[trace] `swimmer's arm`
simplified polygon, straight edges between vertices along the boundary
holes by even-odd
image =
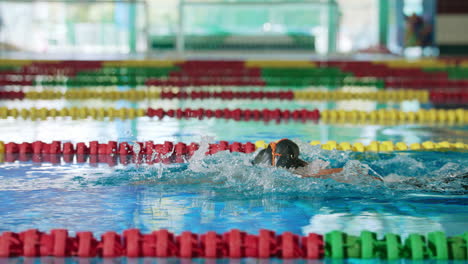
[[[328,178],[326,176],[342,172],[343,170],[343,168],[333,168],[329,169],[323,169],[318,172],[319,173],[313,174],[305,174],[304,172],[297,170],[296,169],[295,173],[302,176],[302,177],[309,178]]]
[[[336,177],[330,176],[339,173],[343,171],[343,168],[333,168],[331,169],[323,169],[318,172],[319,173],[313,174],[304,174],[303,172],[296,170],[295,173],[303,177],[304,178],[318,178],[325,179],[332,178],[340,182],[350,182],[348,181],[343,179],[343,177]],[[371,177],[375,180],[381,181],[384,182],[381,178],[369,175]]]
[[[315,174],[306,174],[299,172],[294,172],[299,175],[303,178],[310,178],[329,179],[333,179],[336,181],[344,183],[349,183],[349,181],[343,178],[339,173],[343,171],[343,168],[333,168],[329,169],[325,169],[319,170],[319,172]]]

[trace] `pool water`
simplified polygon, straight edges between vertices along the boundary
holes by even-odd
[[[132,165],[83,164],[62,162],[58,164],[26,162],[0,163],[0,231],[22,231],[33,227],[45,231],[56,228],[66,228],[72,233],[85,230],[94,232],[96,236],[110,230],[120,232],[129,228],[138,228],[145,232],[163,228],[178,233],[188,230],[198,233],[210,231],[224,232],[234,228],[257,234],[259,229],[270,229],[279,233],[287,231],[302,235],[312,232],[321,234],[338,229],[355,236],[365,229],[381,234],[392,232],[405,236],[411,233],[427,234],[432,231],[443,231],[450,236],[460,234],[468,230],[468,179],[459,175],[468,172],[468,154],[459,152],[420,152],[364,153],[324,150],[306,143],[312,140],[368,143],[373,140],[415,143],[430,140],[435,141],[468,142],[468,130],[467,126],[405,125],[392,126],[372,125],[328,124],[309,122],[253,122],[213,119],[196,120],[152,119],[146,117],[133,120],[100,121],[63,119],[42,121],[0,120],[0,140],[17,142],[41,140],[48,142],[55,140],[77,142],[93,140],[144,141],[202,142],[201,150],[185,163],[176,164]],[[329,167],[344,167],[344,175],[350,183],[338,182],[332,179],[301,179],[288,170],[250,165],[255,154],[220,152],[211,156],[203,156],[203,145],[221,140],[243,142],[261,140],[269,141],[289,137],[299,143],[302,158],[307,161],[322,160],[330,163]],[[258,102],[253,105],[240,101],[238,107],[296,109],[305,106],[311,109],[317,107],[314,103],[298,102]],[[157,106],[169,108],[186,107],[183,102],[172,100],[139,105],[126,102],[101,103],[115,107],[134,107]],[[215,100],[203,103],[205,108],[224,108],[227,102]],[[359,108],[360,102],[348,102],[330,106],[334,108]],[[32,105],[26,101],[1,103],[8,106],[24,107]],[[69,106],[72,102],[58,101],[49,107]],[[51,102],[36,101],[34,106],[47,105]],[[382,177],[384,182],[373,180],[370,176]],[[331,108],[326,103],[318,108]],[[375,109],[379,106],[375,104],[367,107]]]
[[[73,231],[88,230],[99,234],[109,230],[122,231],[128,228],[139,228],[146,232],[163,228],[178,233],[187,230],[200,233],[211,231],[224,232],[235,227],[255,234],[261,227],[280,232],[289,231],[299,234],[306,234],[310,232],[323,233],[337,229],[356,235],[362,230],[370,230],[381,234],[391,232],[400,234],[421,233],[443,229],[450,236],[466,231],[468,192],[468,179],[456,176],[468,170],[468,156],[458,153],[408,152],[396,154],[350,153],[324,150],[301,143],[302,156],[307,162],[317,158],[331,162],[331,167],[345,167],[345,173],[352,179],[350,184],[330,180],[298,178],[287,170],[251,165],[252,154],[222,152],[199,159],[195,157],[187,163],[167,165],[135,165],[111,167],[105,164],[94,166],[78,164],[62,165],[25,163],[3,164],[0,169],[2,231],[7,230],[19,231],[35,227],[46,230],[59,227]],[[385,183],[371,180],[367,175],[377,175],[384,177]]]

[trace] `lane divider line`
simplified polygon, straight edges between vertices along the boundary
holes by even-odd
[[[75,159],[79,163],[84,163],[89,159],[89,163],[107,163],[114,166],[117,162],[117,156],[121,164],[136,163],[185,163],[199,147],[198,143],[187,144],[182,142],[177,143],[168,141],[159,144],[152,141],[140,142],[123,142],[111,141],[104,143],[93,141],[87,143],[81,142],[76,143],[55,141],[47,143],[41,141],[17,143],[0,141],[0,162],[28,161],[60,163],[62,158],[67,163],[72,163]],[[468,145],[461,142],[451,143],[447,141],[439,142],[426,141],[421,143],[408,144],[401,142],[396,143],[389,141],[380,142],[374,141],[367,145],[356,143],[329,141],[322,144],[318,141],[312,141],[308,144],[327,150],[385,153],[408,151],[436,151],[440,152],[453,151],[464,152],[468,151]],[[210,143],[206,155],[210,155],[222,151],[252,153],[260,148],[265,148],[269,145],[264,141],[248,142],[244,143],[236,142],[219,141],[218,143]],[[133,151],[136,145],[139,151]]]
[[[52,229],[49,233],[40,231],[36,229],[30,229],[19,233],[5,231],[0,236],[0,258],[25,257],[75,257],[84,258],[97,257],[106,258],[129,257],[152,257],[167,258],[171,257],[190,258],[248,258],[319,259],[325,258],[338,259],[377,259],[396,260],[404,258],[414,260],[467,260],[466,250],[468,237],[468,232],[457,236],[448,237],[442,232],[430,232],[425,236],[418,234],[411,234],[403,240],[398,234],[386,233],[380,240],[375,232],[363,231],[356,237],[339,231],[332,231],[322,235],[312,233],[302,236],[287,232],[278,235],[272,230],[260,229],[257,236],[237,229],[233,229],[222,234],[211,231],[202,234],[198,234],[186,231],[178,235],[163,229],[144,234],[137,229],[128,229],[119,234],[114,231],[108,231],[101,235],[100,239],[95,238],[92,232],[81,231],[72,236],[67,229]]]
[[[466,98],[468,98],[468,94],[460,91],[454,92],[442,92],[438,91],[434,96],[426,90],[417,91],[415,90],[394,90],[359,92],[331,91],[235,91],[231,90],[215,91],[194,91],[188,92],[181,89],[152,89],[120,91],[109,91],[93,89],[80,89],[78,90],[68,90],[64,92],[55,90],[31,91],[0,91],[0,100],[28,99],[33,100],[47,100],[60,99],[75,100],[94,99],[98,98],[108,100],[122,100],[139,101],[147,99],[177,99],[190,100],[216,98],[225,100],[242,99],[268,99],[297,100],[330,101],[360,99],[363,100],[372,100],[382,102],[393,101],[416,100],[422,103],[426,103],[431,98],[439,102],[452,101],[458,98],[460,102]]]
[[[236,121],[269,121],[274,120],[279,121],[283,120],[316,121],[321,121],[325,123],[364,123],[393,122],[404,123],[459,124],[463,125],[468,123],[468,110],[462,109],[421,109],[416,112],[405,112],[400,110],[390,109],[384,109],[369,111],[326,110],[320,111],[317,109],[313,110],[301,109],[296,110],[266,109],[213,109],[215,110],[202,108],[194,109],[189,108],[165,110],[161,108],[155,109],[151,108],[145,109],[123,108],[98,108],[76,107],[56,109],[40,108],[19,109],[15,108],[0,107],[0,119],[5,119],[9,117],[36,120],[46,120],[47,118],[70,117],[73,119],[90,119],[102,120],[105,118],[112,120],[116,118],[125,119],[132,119],[145,116],[162,118],[167,117],[180,119],[193,118],[211,118],[232,119]]]

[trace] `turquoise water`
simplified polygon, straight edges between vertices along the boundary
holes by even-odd
[[[86,230],[94,232],[97,236],[108,230],[120,232],[128,228],[139,228],[144,232],[164,228],[176,233],[188,230],[199,233],[210,231],[224,232],[234,227],[255,234],[263,228],[280,232],[289,231],[302,235],[311,232],[323,234],[336,229],[356,235],[362,230],[371,230],[381,235],[389,232],[398,233],[404,237],[411,233],[425,233],[442,230],[449,235],[456,235],[468,230],[468,179],[456,176],[468,171],[468,154],[452,152],[407,152],[384,154],[329,151],[308,145],[307,141],[316,140],[325,141],[330,140],[368,143],[373,140],[389,140],[411,143],[429,141],[468,142],[468,128],[464,126],[453,127],[409,125],[389,126],[375,125],[359,126],[355,125],[290,122],[286,123],[241,122],[214,119],[188,120],[139,118],[135,120],[100,121],[63,119],[42,121],[0,120],[0,140],[17,142],[41,140],[46,141],[58,140],[75,142],[97,140],[141,141],[150,140],[157,142],[169,141],[195,142],[276,140],[284,137],[296,140],[302,149],[301,158],[311,162],[318,159],[329,162],[331,167],[345,167],[344,174],[351,183],[341,183],[331,179],[300,179],[288,170],[250,165],[254,154],[221,152],[211,156],[198,155],[184,164],[120,165],[111,168],[106,164],[67,164],[63,161],[59,164],[24,162],[0,163],[0,231],[22,231],[29,228],[38,228],[45,231],[55,228],[66,228],[73,232]],[[317,107],[314,103],[300,102],[264,102],[229,103],[231,108],[246,106],[250,108],[275,107],[294,109],[306,106],[311,109]],[[146,104],[154,107],[187,107],[181,102],[156,101]],[[226,101],[205,102],[205,108],[225,108]],[[364,106],[351,102],[330,106],[342,109]],[[115,107],[144,107],[126,102],[107,103]],[[29,102],[2,102],[3,105],[23,107]],[[384,177],[384,183],[372,180],[368,175]],[[72,104],[59,101],[51,106],[58,107]],[[382,106],[369,103],[364,107],[375,108]],[[409,101],[409,105],[398,105],[401,109],[414,105]],[[35,106],[50,103],[38,101]],[[324,102],[322,108],[330,107]]]
[[[250,165],[252,154],[222,152],[215,155],[193,160],[188,163],[167,165],[135,165],[111,167],[104,164],[97,165],[67,164],[56,165],[27,163],[3,164],[0,168],[0,180],[2,203],[0,214],[2,221],[1,230],[19,231],[35,227],[45,230],[56,228],[66,228],[72,231],[89,230],[99,234],[109,230],[122,231],[128,228],[139,228],[146,232],[163,228],[179,233],[186,230],[202,233],[212,230],[222,233],[235,227],[255,234],[261,227],[280,232],[289,231],[299,234],[306,234],[310,232],[323,233],[337,229],[356,235],[362,230],[371,230],[380,234],[392,232],[404,235],[415,232],[420,233],[442,230],[451,236],[466,231],[468,192],[467,179],[455,176],[468,170],[468,156],[457,153],[432,153],[368,154],[321,150],[301,143],[304,160],[309,161],[319,158],[330,162],[331,167],[344,167],[346,175],[350,177],[350,184],[327,180],[298,178],[287,170]],[[385,183],[371,180],[367,175],[377,175],[384,177]]]

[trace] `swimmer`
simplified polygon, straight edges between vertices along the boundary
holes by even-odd
[[[319,160],[309,163],[299,158],[300,151],[298,145],[289,139],[283,139],[279,141],[270,143],[267,148],[262,150],[257,154],[252,162],[253,165],[260,165],[262,164],[282,168],[293,170],[293,173],[304,178],[310,178],[333,179],[339,182],[350,183],[349,179],[342,173],[343,168],[332,168],[328,169],[322,168],[329,164],[326,162],[316,162]],[[134,182],[133,184],[137,185],[149,183],[155,183],[159,181],[156,178],[151,180],[146,180]],[[380,181],[384,181],[380,178],[368,175],[369,177]],[[360,172],[360,168],[355,168],[356,172],[360,174],[365,174]],[[209,183],[209,180],[203,183]]]
[[[252,162],[253,165],[262,164],[269,165],[293,170],[293,173],[305,178],[320,178],[324,179],[331,178],[341,182],[349,182],[340,175],[344,168],[319,169],[316,172],[312,173],[306,168],[309,164],[299,158],[300,151],[298,145],[289,139],[283,139],[279,141],[270,143],[267,148],[260,151],[256,156]],[[383,179],[371,176],[374,179],[381,181]]]

